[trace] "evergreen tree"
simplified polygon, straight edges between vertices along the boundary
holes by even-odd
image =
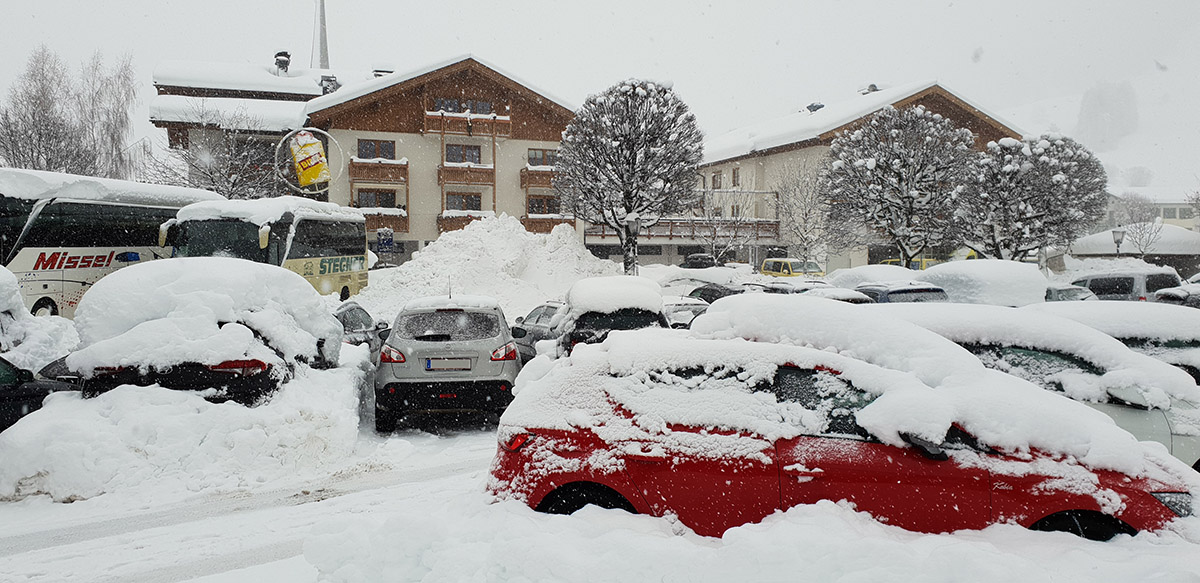
[[[554,186],[565,209],[590,223],[606,225],[616,231],[623,250],[625,273],[637,273],[637,241],[639,230],[653,226],[663,216],[680,212],[692,206],[697,176],[696,168],[702,157],[702,134],[686,104],[667,86],[644,80],[627,80],[588,98],[566,129],[556,160]]]
[[[858,127],[836,137],[831,145],[827,186],[836,219],[860,224],[874,231],[896,247],[903,265],[930,247],[953,243],[956,239],[954,211],[958,196],[977,176],[973,137],[969,130],[957,128],[947,119],[918,106],[899,110],[889,107],[879,111]]]
[[[1098,159],[1088,150],[1073,140],[1056,135],[1045,135],[1040,138],[1023,141],[1007,138],[987,144],[987,150],[980,157],[980,176],[978,184],[963,195],[958,219],[966,244],[980,254],[992,258],[1021,260],[1037,253],[1038,249],[1053,244],[1065,244],[1086,233],[1088,228],[1103,217],[1107,206],[1106,175]]]

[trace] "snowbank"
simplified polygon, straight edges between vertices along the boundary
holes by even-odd
[[[279,220],[286,212],[298,217],[333,218],[347,221],[364,222],[365,218],[359,209],[293,196],[278,197],[247,200],[229,200],[200,202],[181,208],[177,214],[177,220],[181,222],[199,220],[238,219],[250,222],[260,226]]]
[[[574,282],[585,277],[618,274],[621,268],[615,262],[595,258],[582,244],[570,226],[558,226],[549,234],[533,234],[525,230],[519,219],[504,215],[471,222],[463,229],[446,233],[399,267],[372,271],[370,285],[354,298],[377,319],[393,320],[401,305],[412,299],[451,291],[453,295],[482,295],[496,298],[508,318],[522,316],[548,299],[561,298]]]
[[[920,276],[921,280],[942,287],[946,292],[951,302],[1019,306],[1044,302],[1047,284],[1047,279],[1034,264],[1003,260],[978,259],[974,260],[948,262],[935,265],[923,271]]]
[[[82,399],[77,392],[56,393],[47,398],[43,408],[27,416],[0,435],[0,500],[43,494],[57,501],[81,500],[112,492],[137,493],[142,500],[178,497],[181,492],[239,489],[327,474],[353,452],[358,436],[358,386],[364,382],[362,362],[369,358],[365,347],[347,347],[342,367],[329,370],[304,369],[263,404],[250,409],[233,403],[211,404],[195,393],[152,387],[123,386],[90,399]]]
[[[1085,275],[1117,273],[1161,273],[1176,274],[1175,270],[1170,267],[1155,265],[1133,257],[1115,258],[1076,258],[1068,255],[1064,256],[1065,270],[1052,276],[1053,280],[1069,283]]]
[[[68,356],[67,365],[74,370],[89,370],[98,366],[169,366],[183,362],[210,364],[247,357],[278,363],[280,357],[256,339],[250,329],[264,337],[287,360],[317,357],[318,339],[326,339],[322,353],[331,362],[336,362],[342,329],[328,305],[303,277],[280,267],[231,258],[197,257],[164,259],[130,266],[100,279],[81,300],[75,318],[82,347]]]
[[[16,276],[0,265],[0,356],[19,368],[36,372],[49,363],[67,354],[79,341],[73,322],[57,316],[33,317],[25,307]]]

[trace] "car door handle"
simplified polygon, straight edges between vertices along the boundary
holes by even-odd
[[[649,451],[644,447],[637,447],[636,449],[630,448],[631,450],[626,452],[624,457],[629,460],[645,463],[665,463],[668,459],[664,452]]]
[[[782,470],[785,475],[813,479],[811,478],[823,477],[825,473],[821,468],[808,468],[800,464],[794,464],[796,465],[786,466]]]

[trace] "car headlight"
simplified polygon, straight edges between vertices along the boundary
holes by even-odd
[[[1159,501],[1178,516],[1183,517],[1192,515],[1193,509],[1193,497],[1190,493],[1182,492],[1152,492],[1151,494]]]

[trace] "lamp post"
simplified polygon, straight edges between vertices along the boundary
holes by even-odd
[[[1124,239],[1126,234],[1126,230],[1122,227],[1118,227],[1111,230],[1113,238],[1113,240],[1116,246],[1116,255],[1119,259],[1120,255],[1120,247]]]

